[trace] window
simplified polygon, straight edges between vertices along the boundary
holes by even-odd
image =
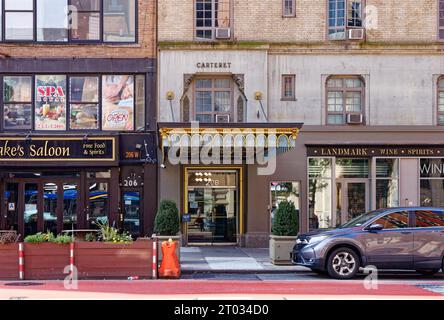
[[[295,206],[296,210],[296,213],[299,217],[300,211],[300,182],[270,182],[271,204],[271,216],[270,227],[272,227],[274,217],[281,202],[284,201],[292,202]]]
[[[196,38],[199,40],[231,39],[231,4],[230,0],[196,0],[195,5],[195,18]]]
[[[363,5],[362,0],[329,0],[328,5],[328,40],[343,40],[347,39],[347,30],[357,28],[363,28]]]
[[[360,77],[330,77],[327,81],[327,87],[326,91],[327,95],[327,124],[332,125],[343,125],[347,123],[347,115],[361,115],[363,118],[364,88],[364,84]]]
[[[283,16],[286,17],[295,17],[296,15],[296,3],[295,5],[296,0],[283,0]]]
[[[376,209],[384,208],[395,207],[399,206],[399,159],[390,159],[376,159]]]
[[[72,6],[76,8],[77,12],[72,14],[72,18],[73,22],[70,29],[71,41],[99,41],[101,37],[100,36],[100,20],[101,0],[72,0],[71,2]]]
[[[407,211],[403,211],[401,212],[397,212],[386,215],[383,217],[373,222],[373,224],[378,224],[382,225],[385,229],[391,229],[408,228],[409,226],[409,215]]]
[[[37,75],[35,78],[35,130],[46,130],[51,131],[66,130],[66,75]]]
[[[439,10],[438,8],[439,14],[438,12],[439,16],[438,18],[439,20],[438,26],[439,24],[439,29],[438,31],[439,35],[438,35],[440,40],[444,40],[444,0],[439,0]]]
[[[145,130],[146,86],[145,74],[125,75],[99,75],[95,74],[85,75],[60,75],[0,75],[0,82],[3,92],[3,130],[63,131],[68,130],[84,130],[123,131]]]
[[[415,215],[416,227],[424,228],[437,227],[444,227],[444,212],[442,211],[415,211]]]
[[[4,40],[15,40],[32,41],[34,38],[33,31],[34,17],[33,12],[34,8],[34,4],[33,0],[4,0],[4,11],[5,31]]]
[[[102,77],[102,130],[109,131],[130,131],[134,130],[134,76],[126,75],[107,75]]]
[[[232,93],[232,81],[228,78],[217,78],[215,79],[197,79],[195,82],[195,120],[204,123],[222,122],[224,123],[233,122]]]
[[[99,77],[70,77],[70,129],[90,129],[95,130],[99,129],[98,121],[99,113]]]
[[[421,206],[444,207],[444,159],[434,158],[429,159],[420,159],[420,200]]]
[[[282,78],[282,100],[295,100],[295,75],[283,75]]]
[[[438,110],[437,111],[437,117],[438,125],[444,125],[444,77],[440,77],[439,81],[438,79],[437,99],[438,100],[437,103]]]
[[[36,2],[37,4],[37,41],[58,42],[64,42],[68,41],[68,22],[67,15],[68,9],[66,1],[54,0],[40,0]]]
[[[308,198],[309,205],[309,224],[310,230],[334,227],[336,225],[332,210],[332,168],[333,164],[332,159],[324,158],[309,158],[309,200]]]
[[[5,130],[30,130],[32,127],[32,77],[26,76],[6,76],[3,78],[4,102],[4,126]]]
[[[99,42],[122,43],[135,43],[136,41],[137,0],[8,0],[4,0],[4,8],[0,8],[0,23],[3,19],[5,27],[1,34],[1,38],[7,41],[65,42]]]
[[[104,31],[103,36],[105,42],[135,42],[135,34],[136,4],[134,0],[103,0],[104,10]]]

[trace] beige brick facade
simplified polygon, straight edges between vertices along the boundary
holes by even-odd
[[[233,0],[233,39],[240,42],[246,41],[273,43],[321,43],[326,40],[327,24],[327,0],[296,0],[296,17],[288,18],[282,17],[282,0]],[[370,14],[377,15],[377,25],[367,32],[367,41],[375,43],[406,43],[411,44],[427,42],[435,44],[437,40],[438,25],[437,0],[367,0],[366,4]],[[194,40],[194,0],[175,1],[171,0],[159,0],[159,9],[158,13],[159,25],[159,42],[185,42]]]
[[[12,57],[26,57],[49,58],[53,57],[68,58],[74,57],[83,58],[152,58],[156,57],[156,5],[154,0],[138,0],[138,43],[129,45],[101,44],[97,45],[83,44],[57,44],[53,45],[43,44],[10,44],[0,43],[0,55]]]

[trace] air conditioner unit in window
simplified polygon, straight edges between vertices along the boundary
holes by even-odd
[[[365,31],[363,28],[358,28],[360,29],[349,29],[348,32],[348,39],[353,40],[362,40],[364,39]]]
[[[361,114],[347,114],[347,124],[362,124],[363,122],[363,115]]]
[[[231,37],[231,29],[229,28],[216,28],[216,36],[215,34],[216,39],[230,39]]]
[[[216,123],[230,123],[230,115],[216,115]]]

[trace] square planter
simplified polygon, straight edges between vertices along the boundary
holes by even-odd
[[[273,264],[280,265],[292,265],[291,258],[291,253],[295,244],[297,237],[295,236],[277,236],[271,235],[270,238],[269,245],[270,255],[270,259]]]
[[[14,243],[12,244],[0,244],[0,280],[19,280],[19,266],[18,268],[19,258],[18,243]]]
[[[137,241],[129,244],[121,244],[98,242],[77,242],[75,246],[75,252],[74,263],[77,268],[79,279],[91,279],[126,278],[136,276],[142,278],[152,278],[152,265],[153,245],[153,241]]]
[[[25,279],[28,280],[60,280],[64,279],[69,275],[64,273],[65,267],[69,266],[70,261],[69,256],[70,247],[69,244],[41,243],[24,243],[24,249]]]

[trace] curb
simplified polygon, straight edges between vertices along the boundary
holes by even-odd
[[[227,270],[215,270],[211,269],[197,270],[187,269],[183,269],[181,270],[182,274],[283,274],[296,273],[300,274],[313,273],[309,270],[266,270],[268,269],[262,270],[253,269],[247,270],[249,269]]]

